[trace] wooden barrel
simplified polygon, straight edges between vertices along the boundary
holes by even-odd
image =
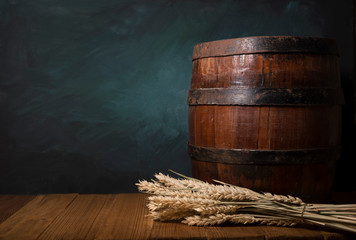
[[[301,197],[308,201],[325,201],[331,192],[333,184],[335,165],[341,153],[341,106],[343,102],[343,94],[340,84],[339,61],[337,45],[333,40],[321,38],[280,36],[266,36],[229,39],[202,43],[194,46],[191,85],[187,102],[189,106],[189,137],[188,150],[192,164],[192,172],[194,177],[210,182],[215,179],[260,191],[266,191],[278,194],[288,194]]]

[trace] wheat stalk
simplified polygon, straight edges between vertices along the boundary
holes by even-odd
[[[334,204],[306,204],[299,198],[291,196],[276,195],[269,193],[258,193],[249,189],[214,180],[217,184],[212,184],[188,177],[172,171],[183,178],[177,179],[161,173],[155,174],[156,179],[149,182],[145,180],[140,181],[136,184],[141,192],[152,194],[148,199],[149,216],[158,221],[171,221],[178,220],[185,224],[192,225],[203,226],[216,225],[228,222],[235,224],[255,224],[285,226],[294,226],[300,223],[307,224],[314,224],[356,233],[356,204],[332,205]]]
[[[187,210],[185,209],[190,209],[194,210],[195,208],[204,207],[212,207],[221,204],[221,202],[216,200],[211,199],[197,198],[181,197],[159,196],[151,196],[148,198],[149,202],[148,205],[149,209],[154,211],[169,208],[177,208]]]
[[[221,224],[227,222],[238,224],[255,224],[255,223],[263,225],[287,226],[294,226],[300,222],[296,220],[291,220],[287,218],[273,218],[257,217],[252,215],[246,214],[233,214],[229,215],[227,214],[219,213],[214,215],[204,216],[196,215],[187,217],[181,222],[193,226],[193,225],[200,226],[205,226]]]
[[[163,221],[171,221],[185,219],[183,218],[187,216],[194,215],[195,213],[195,212],[191,210],[188,210],[171,208],[170,209],[166,209],[163,211],[149,211],[151,212],[147,215],[153,218],[154,220]]]

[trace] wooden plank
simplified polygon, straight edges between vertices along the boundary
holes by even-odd
[[[68,240],[73,239],[85,239],[93,223],[101,210],[106,203],[113,201],[115,195],[79,195],[53,222],[42,233],[37,240],[46,239],[44,240],[59,239],[64,239]]]
[[[76,198],[77,194],[55,194],[51,195],[38,195],[32,200],[6,220],[0,224],[0,239],[12,240],[10,239],[19,240],[24,239],[28,240],[35,239],[46,229],[59,214],[63,212],[68,205]]]
[[[224,239],[228,240],[232,239],[241,240],[245,239],[252,240],[265,240],[265,235],[264,231],[261,230],[260,226],[224,226],[220,227],[207,227],[205,228],[207,239],[211,240]]]
[[[146,199],[147,195],[143,194],[118,194],[113,201],[107,201],[99,213],[85,239],[104,239],[108,240],[121,239],[148,239],[152,228],[153,220],[145,216],[148,212],[146,206]]]
[[[188,226],[184,224],[175,222],[159,222],[155,221],[153,224],[151,232],[149,239],[204,239],[208,239],[206,235],[204,227]]]
[[[206,227],[192,227],[176,222],[155,222],[147,216],[148,211],[146,207],[147,195],[143,194],[92,195],[62,194],[36,196],[30,201],[28,196],[0,196],[0,210],[6,213],[5,204],[13,209],[20,206],[21,201],[25,205],[0,224],[0,239],[44,239],[48,240],[55,239],[105,239],[109,240],[128,239],[207,239],[211,240],[218,239],[251,239],[258,240],[263,239],[272,240],[293,239],[340,240],[353,239],[349,236],[325,231],[324,229],[314,228],[307,229],[298,227],[244,226],[237,226],[229,225]],[[14,201],[13,207],[10,200]]]
[[[265,233],[266,239],[271,240],[286,240],[284,239],[292,240],[301,239],[320,240],[324,240],[324,238],[320,231],[314,230],[298,227],[285,227],[265,226],[261,226],[259,227],[265,231]]]
[[[348,240],[355,239],[355,236],[349,235],[345,235],[340,233],[332,232],[321,231],[322,236],[323,234],[324,240]]]
[[[35,195],[0,195],[0,223],[4,222],[4,221],[25,205],[30,201],[35,198]]]

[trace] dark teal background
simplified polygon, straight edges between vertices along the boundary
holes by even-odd
[[[344,142],[344,154],[353,154],[354,141],[352,92],[353,84],[352,0],[340,1],[308,0],[274,1],[270,0],[218,1],[176,1],[160,0],[154,1],[124,0],[1,0],[0,5],[0,73],[0,193],[41,193],[64,192],[99,193],[136,191],[134,184],[138,179],[149,178],[156,172],[165,171],[169,168],[190,175],[190,161],[186,151],[188,135],[186,96],[190,86],[191,58],[194,45],[201,42],[229,38],[266,35],[290,35],[336,38],[340,48],[342,83],[346,97],[346,104],[344,108],[344,139],[352,139]],[[352,175],[347,166],[352,159],[344,157],[339,163],[336,188],[340,188]]]

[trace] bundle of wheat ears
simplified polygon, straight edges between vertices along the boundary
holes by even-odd
[[[180,221],[185,224],[200,226],[218,225],[223,223],[244,224],[257,224],[283,226],[290,226],[310,224],[356,233],[356,204],[346,204],[342,205],[326,204],[313,204],[305,203],[299,198],[290,196],[276,195],[269,193],[259,193],[249,189],[214,180],[218,184],[211,184],[194,178],[188,177],[170,170],[182,178],[177,179],[161,173],[155,175],[156,180],[149,181],[143,180],[136,184],[141,192],[152,194],[148,198],[148,204],[149,214],[154,220],[163,221]]]

